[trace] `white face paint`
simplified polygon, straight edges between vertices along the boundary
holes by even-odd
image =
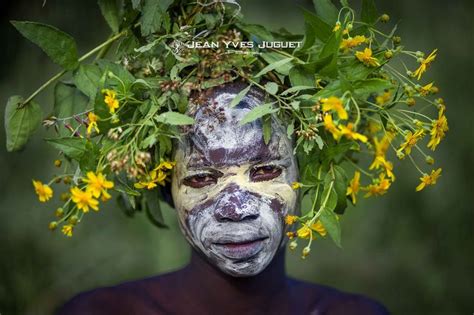
[[[208,103],[200,106],[193,114],[197,121],[192,130],[176,150],[174,157],[177,163],[172,179],[172,195],[182,231],[192,246],[222,271],[233,276],[253,276],[264,270],[284,243],[285,226],[284,217],[295,212],[298,194],[291,188],[291,183],[297,180],[298,174],[296,160],[292,153],[292,143],[286,136],[285,129],[276,120],[272,121],[272,138],[268,146],[263,143],[262,125],[260,120],[241,126],[239,122],[252,108],[261,104],[264,100],[263,95],[252,89],[239,105],[231,109],[227,106],[244,86],[234,84],[212,92],[207,99]]]

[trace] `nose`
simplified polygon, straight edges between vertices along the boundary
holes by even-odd
[[[228,186],[221,192],[221,196],[215,209],[214,214],[215,217],[218,222],[230,222],[251,221],[257,219],[259,216],[259,207],[252,204],[252,199],[256,198],[247,191],[242,189],[234,184]]]

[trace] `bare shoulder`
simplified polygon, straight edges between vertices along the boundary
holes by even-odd
[[[299,296],[303,299],[302,303],[307,306],[307,310],[310,314],[319,315],[390,315],[389,311],[380,303],[373,299],[362,295],[344,292],[331,287],[305,282],[291,279],[291,282],[297,296]]]
[[[78,294],[58,309],[55,315],[81,315],[85,314],[92,315],[123,315],[148,315],[169,314],[167,303],[167,290],[162,289],[172,282],[173,275],[171,274],[124,283],[116,286],[100,288]]]

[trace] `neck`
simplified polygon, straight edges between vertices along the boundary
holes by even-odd
[[[289,288],[285,274],[285,254],[284,250],[280,250],[276,255],[268,267],[258,275],[250,277],[233,277],[226,274],[219,270],[193,250],[190,263],[183,274],[187,288],[189,288],[197,300],[201,301],[204,306],[219,310],[230,310],[237,313],[264,308],[268,310],[270,304],[281,311],[282,307],[287,308],[289,292]]]

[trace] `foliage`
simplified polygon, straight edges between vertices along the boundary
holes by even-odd
[[[65,171],[43,187],[62,182],[71,187],[70,192],[61,196],[65,204],[56,213],[58,220],[50,223],[51,230],[61,225],[64,234],[71,237],[74,227],[90,209],[98,211],[99,198],[103,203],[111,198],[109,191],[115,190],[120,205],[129,216],[142,209],[157,226],[164,227],[155,188],[168,185],[170,173],[175,164],[171,160],[172,144],[195,122],[188,114],[197,106],[206,106],[200,98],[191,99],[191,94],[232,81],[245,80],[250,86],[237,94],[230,106],[236,106],[252,86],[265,90],[271,101],[256,107],[245,116],[241,124],[263,119],[265,142],[270,139],[269,117],[274,114],[288,125],[287,136],[296,139],[294,151],[298,158],[301,171],[301,183],[293,183],[294,189],[300,189],[304,211],[300,217],[287,218],[287,223],[300,225],[297,231],[288,233],[289,238],[309,239],[302,253],[305,257],[316,234],[328,235],[341,247],[340,217],[350,201],[355,204],[361,190],[367,197],[385,195],[394,179],[393,165],[388,156],[390,148],[400,160],[408,157],[422,176],[418,191],[437,182],[441,169],[427,173],[416,163],[411,151],[415,148],[429,165],[434,160],[425,154],[420,145],[423,138],[429,133],[428,148],[435,150],[448,130],[443,99],[432,100],[438,89],[432,82],[421,87],[417,82],[436,57],[436,50],[426,57],[424,53],[405,50],[394,29],[386,34],[378,25],[389,22],[388,14],[378,15],[373,0],[364,0],[360,20],[346,1],[341,1],[340,8],[328,0],[314,0],[316,13],[304,11],[306,30],[304,35],[271,32],[262,26],[244,23],[236,1],[214,1],[203,3],[187,1],[128,0],[120,1],[100,0],[99,7],[112,32],[110,38],[79,59],[74,38],[51,26],[30,22],[12,22],[21,34],[39,46],[52,60],[65,69],[25,100],[17,95],[9,99],[6,114],[7,147],[9,151],[21,150],[42,119],[44,126],[55,129],[58,137],[46,141],[63,153],[65,162],[54,162]],[[72,81],[56,83],[53,114],[44,120],[39,105],[33,101],[35,96],[66,73],[71,74]],[[303,42],[298,48],[258,48],[259,42],[276,40],[292,41],[296,39]],[[219,48],[191,49],[185,44],[196,39],[221,43]],[[252,44],[240,46],[240,50],[225,49],[223,43]],[[420,64],[414,72],[405,64],[411,60]],[[93,55],[97,58],[89,65],[83,62]],[[433,109],[438,112],[437,118],[431,118]],[[406,69],[405,75],[398,70],[400,65]],[[364,156],[369,156],[371,163],[365,163]],[[294,240],[289,247],[297,247]]]

